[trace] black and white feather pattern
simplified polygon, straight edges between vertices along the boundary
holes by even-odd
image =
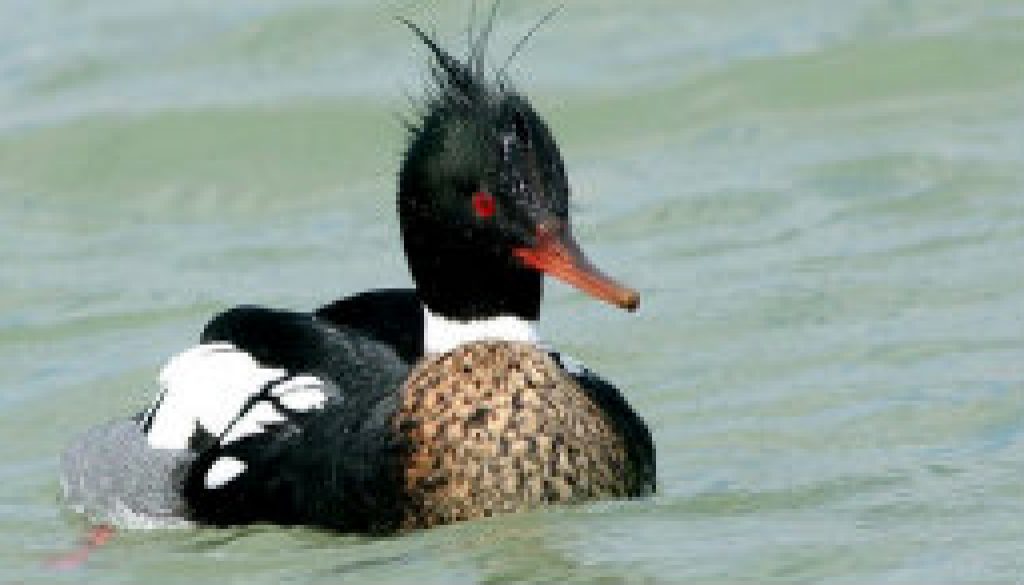
[[[155,404],[144,415],[144,428],[149,445],[155,449],[190,450],[197,453],[224,448],[245,438],[267,433],[301,432],[303,415],[323,408],[329,400],[341,400],[340,393],[329,383],[313,375],[292,373],[285,369],[261,364],[249,354],[230,343],[216,342],[193,347],[170,360],[159,376],[161,392]],[[204,486],[209,489],[220,488],[244,472],[250,463],[236,457],[226,455],[212,461],[204,476]]]
[[[182,490],[190,518],[216,525],[266,521],[288,524],[319,524],[341,529],[366,530],[396,522],[379,501],[396,502],[398,448],[390,423],[401,384],[411,367],[391,346],[360,330],[324,320],[313,314],[239,307],[214,319],[203,334],[201,345],[171,360],[161,378],[166,391],[150,423],[149,436],[179,448],[183,445],[196,456],[187,471]]]

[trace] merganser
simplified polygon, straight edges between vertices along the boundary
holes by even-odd
[[[523,509],[539,504],[605,497],[634,497],[655,490],[654,444],[646,426],[611,383],[539,343],[535,327],[540,315],[543,273],[619,307],[634,311],[640,296],[601,273],[586,259],[570,233],[568,181],[559,150],[547,126],[523,95],[512,89],[502,75],[487,79],[483,56],[486,33],[480,35],[464,61],[457,60],[421,29],[403,20],[431,52],[433,86],[420,119],[412,124],[399,176],[398,205],[402,241],[415,289],[375,290],[345,298],[309,313],[240,306],[218,315],[204,328],[198,345],[172,358],[160,372],[158,399],[137,416],[95,428],[74,442],[62,456],[61,477],[65,499],[95,522],[125,526],[197,523],[222,526],[259,522],[318,526],[345,531],[390,532]]]

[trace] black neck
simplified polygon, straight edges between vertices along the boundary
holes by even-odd
[[[407,259],[420,299],[433,313],[452,319],[467,321],[502,316],[514,316],[533,321],[539,318],[542,295],[542,275],[536,271],[515,265],[510,257],[502,258],[493,253],[438,241],[438,237],[426,237],[403,225],[403,240]]]

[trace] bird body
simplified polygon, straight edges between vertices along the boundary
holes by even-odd
[[[555,503],[644,495],[655,488],[654,446],[648,429],[612,384],[541,346],[537,333],[544,274],[552,275],[603,301],[634,310],[640,297],[600,272],[587,260],[572,236],[568,219],[569,183],[553,135],[525,98],[500,81],[487,81],[481,58],[454,59],[430,37],[409,24],[433,54],[435,83],[418,124],[413,125],[399,175],[398,206],[403,245],[415,288],[371,291],[341,299],[310,313],[238,306],[211,319],[195,345],[169,360],[158,377],[159,393],[153,404],[135,417],[95,428],[73,442],[62,458],[62,484],[67,501],[97,521],[125,525],[190,524],[229,525],[263,522],[320,526],[344,531],[383,532],[424,527]]]

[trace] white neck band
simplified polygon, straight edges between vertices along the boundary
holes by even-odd
[[[426,353],[443,353],[463,344],[481,340],[499,340],[524,342],[536,344],[538,340],[535,322],[512,316],[504,316],[468,321],[459,321],[434,314],[424,305],[424,348]]]

